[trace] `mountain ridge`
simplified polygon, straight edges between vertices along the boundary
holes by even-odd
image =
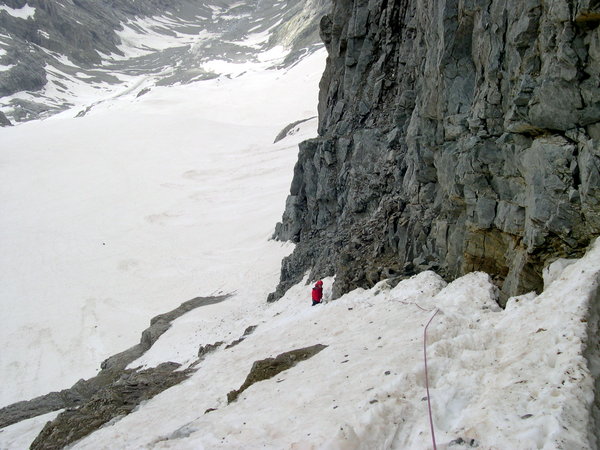
[[[76,106],[87,107],[80,98],[82,86],[87,97],[111,96],[144,73],[150,78],[149,86],[185,83],[220,76],[214,69],[203,69],[204,62],[217,59],[233,62],[253,61],[257,53],[278,46],[288,47],[289,54],[283,64],[290,65],[306,52],[313,52],[322,45],[318,42],[318,20],[329,7],[329,0],[312,0],[305,2],[292,2],[279,0],[238,2],[223,0],[212,0],[201,3],[193,0],[145,0],[134,2],[123,0],[58,0],[52,3],[41,0],[0,0],[0,7],[0,104],[0,114],[15,123],[47,116]],[[0,119],[0,126],[9,124]]]

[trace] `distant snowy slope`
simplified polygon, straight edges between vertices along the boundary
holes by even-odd
[[[249,0],[243,1],[209,0],[200,2],[193,0],[175,0],[168,2],[149,0],[130,1],[126,0],[74,2],[70,0],[27,0],[27,4],[19,9],[8,7],[0,8],[0,111],[13,121],[24,121],[46,116],[74,106],[84,107],[103,98],[109,98],[131,89],[143,90],[158,84],[170,85],[215,77],[221,74],[203,66],[208,61],[248,62],[257,60],[257,55],[272,47],[283,46],[290,52],[287,61],[288,65],[300,57],[319,48],[318,21],[330,6],[330,0]],[[0,7],[3,2],[15,3],[11,0],[0,0]]]
[[[316,121],[306,122],[296,135],[272,145],[275,135],[290,122],[316,115],[318,81],[324,68],[324,51],[317,52],[290,69],[265,70],[277,60],[245,66],[245,75],[232,79],[225,77],[178,87],[159,87],[139,99],[134,93],[100,105],[83,118],[74,119],[70,111],[49,119],[0,130],[0,201],[3,211],[0,217],[0,307],[2,311],[0,341],[7,343],[0,354],[0,377],[12,381],[10,388],[1,390],[0,406],[70,386],[80,378],[94,375],[103,359],[134,344],[150,318],[198,295],[237,291],[240,295],[262,301],[277,282],[281,258],[291,250],[289,246],[268,240],[283,207],[297,153],[297,142],[315,135]]]

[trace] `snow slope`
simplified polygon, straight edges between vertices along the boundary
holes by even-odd
[[[539,297],[532,294],[511,299],[505,311],[496,306],[496,290],[486,273],[471,273],[448,285],[433,272],[424,272],[391,288],[385,281],[367,291],[359,289],[323,306],[311,307],[308,299],[309,287],[300,282],[274,305],[239,295],[223,303],[196,310],[179,319],[146,355],[131,365],[152,366],[167,360],[192,363],[199,346],[240,336],[247,325],[259,325],[255,332],[234,348],[222,347],[199,364],[197,373],[187,381],[160,394],[123,419],[105,427],[74,445],[77,449],[210,448],[372,449],[377,448],[414,449],[431,448],[423,364],[423,327],[436,312],[428,333],[429,380],[434,424],[439,448],[526,449],[597,449],[597,430],[589,418],[594,397],[592,376],[581,351],[589,344],[597,346],[597,342],[588,342],[588,321],[598,321],[598,282],[600,274],[600,241],[585,258],[565,268]],[[254,361],[317,343],[328,345],[324,351],[273,378],[250,386],[235,403],[227,404],[226,393],[240,386]],[[329,298],[332,278],[325,280],[325,298]]]
[[[147,80],[132,79],[131,87],[117,97],[97,104],[83,117],[75,120],[72,110],[47,119],[0,130],[0,240],[1,380],[0,406],[65,387],[95,374],[103,359],[134,344],[150,318],[196,296],[233,293],[225,302],[196,309],[181,317],[133,367],[151,367],[166,361],[194,365],[200,345],[237,340],[249,326],[258,326],[241,344],[206,355],[191,378],[141,405],[133,414],[111,423],[76,444],[73,448],[106,449],[170,448],[417,449],[432,448],[424,377],[423,328],[433,316],[427,339],[431,407],[438,448],[525,449],[597,449],[599,424],[591,420],[595,376],[600,372],[598,345],[598,281],[600,277],[600,243],[596,243],[585,258],[569,265],[559,261],[548,272],[546,292],[511,299],[504,311],[495,302],[496,290],[486,274],[472,273],[449,284],[430,271],[391,287],[386,281],[369,290],[357,290],[330,302],[332,279],[325,279],[326,305],[310,307],[310,287],[301,282],[273,305],[264,302],[278,280],[281,259],[291,251],[291,245],[268,240],[286,201],[299,141],[315,135],[316,121],[306,122],[277,144],[271,142],[286,124],[316,115],[317,84],[325,64],[322,50],[289,69],[273,70],[279,55],[272,52],[243,65],[217,60],[210,62],[231,75],[182,86],[158,87],[141,97],[136,96]],[[252,385],[235,403],[227,404],[227,393],[240,387],[255,361],[317,343],[328,345],[324,351],[271,379]],[[26,448],[53,413],[0,429],[0,448]]]
[[[308,122],[296,135],[273,145],[274,136],[288,123],[316,115],[318,81],[324,66],[324,51],[318,52],[290,70],[266,70],[274,61],[245,65],[246,74],[234,79],[222,77],[185,86],[158,88],[138,99],[133,92],[96,107],[86,116],[75,120],[71,111],[40,121],[0,130],[0,200],[3,212],[0,216],[0,306],[2,313],[1,342],[7,343],[0,354],[0,378],[11,381],[11,389],[1,389],[0,406],[72,385],[76,380],[94,375],[103,359],[136,343],[150,318],[196,296],[236,291],[242,296],[264,299],[277,282],[281,258],[292,250],[289,245],[268,241],[283,208],[297,154],[297,142],[315,135],[316,121]]]

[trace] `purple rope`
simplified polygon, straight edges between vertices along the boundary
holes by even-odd
[[[426,353],[427,341],[427,329],[430,324],[439,311],[437,308],[436,310],[425,327],[424,330],[424,345],[423,349],[424,353],[425,380],[427,396],[429,418],[433,447],[434,450],[437,450],[435,435],[432,416],[431,403],[429,390],[428,375],[427,352]]]

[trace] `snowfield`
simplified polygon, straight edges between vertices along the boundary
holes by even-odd
[[[598,320],[598,279],[600,275],[600,242],[583,260],[566,268],[541,296],[530,295],[511,299],[505,311],[496,305],[496,290],[485,273],[471,273],[448,285],[433,272],[425,272],[390,288],[386,281],[367,291],[359,289],[323,306],[310,307],[309,286],[300,283],[275,305],[258,302],[251,309],[246,299],[234,299],[187,314],[141,359],[131,365],[153,366],[170,359],[187,365],[194,360],[198,346],[239,337],[248,325],[259,325],[255,332],[235,348],[220,350],[204,359],[193,378],[154,398],[135,413],[81,441],[75,448],[241,448],[422,449],[431,446],[424,379],[423,352],[423,327],[438,308],[428,334],[429,377],[434,424],[440,448],[463,441],[487,449],[597,449],[597,432],[589,418],[593,399],[593,379],[581,349],[595,344],[597,358],[597,342],[588,342],[588,321]],[[319,343],[329,346],[323,352],[272,379],[251,386],[237,402],[227,405],[225,395],[242,384],[254,361]],[[326,298],[333,280],[327,279]],[[211,407],[217,411],[202,414]]]
[[[521,449],[598,449],[598,405],[595,401],[594,378],[600,373],[599,320],[600,240],[592,244],[587,255],[579,261],[557,261],[547,270],[545,292],[510,298],[505,311],[497,306],[497,290],[486,273],[470,273],[448,284],[432,271],[395,283],[386,280],[369,290],[358,289],[334,301],[330,297],[333,278],[325,279],[325,304],[311,307],[309,279],[305,279],[272,305],[264,300],[277,284],[281,260],[293,246],[269,240],[284,207],[299,142],[316,135],[315,119],[298,126],[283,140],[273,145],[275,135],[289,123],[316,116],[318,82],[324,67],[325,54],[322,49],[289,69],[273,70],[274,60],[266,57],[230,75],[182,86],[155,88],[140,98],[134,88],[109,101],[100,102],[84,117],[75,119],[73,109],[46,120],[0,129],[0,233],[1,380],[0,406],[71,386],[79,379],[93,377],[104,359],[135,344],[153,316],[170,310],[191,297],[232,294],[221,303],[200,307],[175,320],[172,327],[130,368],[154,367],[168,360],[198,369],[190,378],[139,406],[132,414],[110,423],[72,446],[78,449],[214,449],[433,449],[424,366],[424,328],[430,320],[426,343],[432,421],[438,448]],[[316,344],[326,345],[323,351],[272,378],[253,384],[229,405],[226,394],[242,386],[255,361]],[[53,413],[0,429],[0,449],[27,448]],[[224,342],[198,363],[198,348],[219,342]],[[237,345],[227,348],[250,327],[257,327]]]
[[[316,135],[316,119],[300,126],[296,134],[273,145],[274,137],[290,122],[316,116],[318,82],[324,67],[324,49],[287,71],[266,70],[274,61],[247,67],[245,75],[234,79],[225,77],[185,86],[156,89],[137,99],[135,91],[95,107],[85,117],[74,119],[72,110],[48,119],[0,129],[0,200],[1,204],[0,305],[2,312],[1,342],[7,343],[0,354],[0,377],[12,381],[11,388],[0,391],[0,406],[67,387],[96,373],[103,359],[136,343],[151,317],[170,310],[189,299],[225,291],[263,300],[277,283],[281,258],[291,252],[291,245],[268,241],[283,210],[300,141]]]
[[[435,315],[428,332],[429,385],[438,448],[529,449],[597,449],[598,431],[590,420],[594,391],[589,365],[598,371],[598,343],[587,340],[598,324],[598,278],[600,274],[600,241],[585,258],[563,269],[542,294],[511,298],[505,311],[496,306],[496,290],[486,273],[471,273],[449,284],[432,272],[424,272],[391,288],[386,280],[369,290],[356,290],[335,301],[329,301],[332,279],[325,279],[325,305],[310,307],[309,286],[299,283],[274,305],[239,295],[218,304],[201,308],[179,318],[147,354],[130,366],[153,366],[165,361],[178,361],[186,366],[195,361],[199,346],[222,341],[229,343],[241,336],[249,325],[258,328],[235,348],[221,347],[198,364],[196,373],[188,380],[145,403],[132,414],[96,432],[74,445],[77,449],[142,448],[198,449],[211,448],[371,449],[376,448],[415,449],[431,448],[423,359],[423,327]],[[328,346],[321,353],[272,378],[249,387],[234,403],[227,404],[226,393],[241,386],[254,361],[318,343]],[[21,424],[5,429],[4,439],[16,438],[12,429]],[[38,422],[30,424],[33,429],[41,428]]]

